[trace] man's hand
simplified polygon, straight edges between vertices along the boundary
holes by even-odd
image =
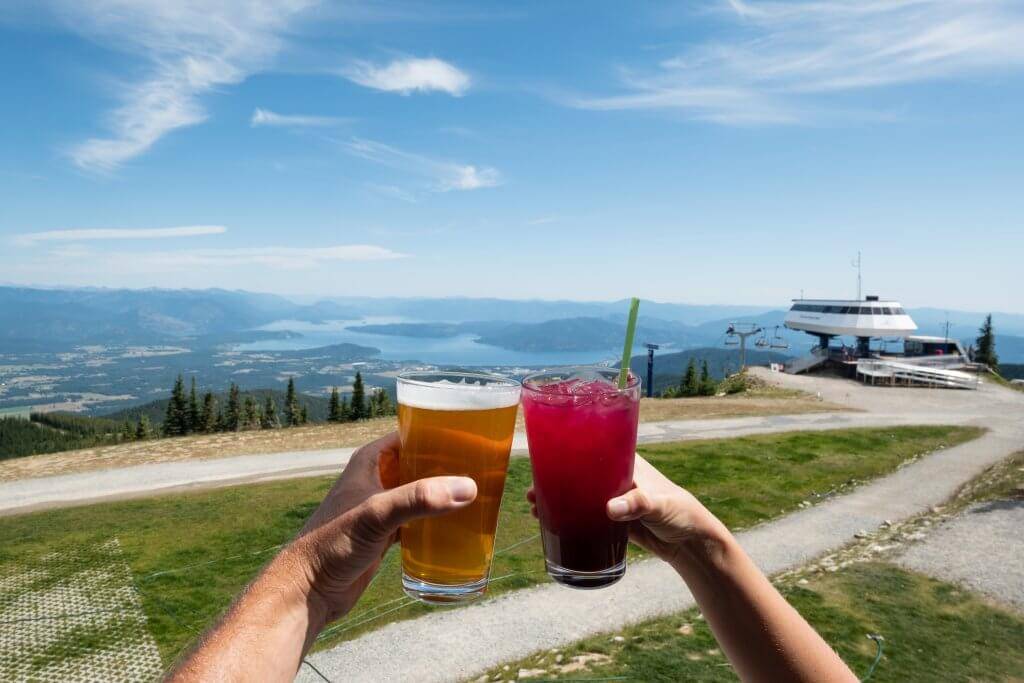
[[[393,433],[357,450],[324,500],[295,539],[277,555],[239,597],[220,623],[204,636],[199,645],[169,678],[174,681],[238,680],[292,681],[303,657],[326,622],[338,618],[350,610],[369,583],[388,547],[397,539],[400,526],[417,518],[440,515],[471,504],[478,492],[474,480],[464,477],[434,477],[397,486],[399,437]]]
[[[323,604],[328,622],[347,613],[365,589],[389,546],[397,540],[399,526],[418,518],[440,515],[466,506],[476,498],[477,488],[472,478],[449,476],[424,479],[398,487],[398,435],[394,432],[361,448],[353,455],[344,471],[293,543],[291,549],[305,559],[311,596]]]

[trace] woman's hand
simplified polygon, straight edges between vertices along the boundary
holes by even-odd
[[[702,543],[713,537],[721,537],[724,527],[694,496],[668,479],[637,453],[634,465],[634,488],[622,495],[608,501],[606,511],[609,518],[614,521],[630,522],[630,539],[670,564],[677,565],[687,546],[694,542]],[[532,488],[527,493],[533,515],[537,516],[535,493]]]

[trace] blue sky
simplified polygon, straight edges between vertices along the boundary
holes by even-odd
[[[230,287],[297,295],[442,295],[599,299],[637,295],[664,301],[782,305],[793,296],[853,296],[852,256],[863,250],[865,289],[920,306],[1024,312],[1019,273],[1024,250],[1024,133],[1024,7],[1018,2],[950,0],[622,3],[342,3],[312,0],[242,1],[55,0],[0,10],[0,282],[45,285]]]

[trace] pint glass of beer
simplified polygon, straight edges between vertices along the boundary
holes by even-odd
[[[520,383],[504,377],[480,373],[427,371],[401,373],[397,381],[398,412],[401,447],[399,462],[401,484],[433,476],[466,476],[475,480],[478,490],[476,499],[468,506],[442,516],[414,521],[401,527],[401,545],[404,589],[409,595],[427,603],[448,604],[475,599],[485,593],[493,554],[496,526],[506,475],[520,393]]]

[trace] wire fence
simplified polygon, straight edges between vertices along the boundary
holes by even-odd
[[[260,559],[247,569],[254,576],[268,555],[281,549],[283,544],[271,545],[211,559],[132,575],[117,538],[97,548],[82,552],[51,553],[37,558],[22,558],[0,565],[0,681],[59,680],[74,683],[78,681],[149,681],[159,679],[165,669],[157,646],[149,631],[144,606],[161,614],[194,639],[211,624],[208,616],[194,612],[183,614],[162,599],[155,587],[158,581],[187,576],[190,572],[240,560]],[[353,613],[324,629],[314,642],[322,644],[404,610],[418,602],[404,595]],[[490,579],[493,586],[518,577],[543,574],[543,570],[512,572]],[[537,540],[538,533],[495,551],[496,558]],[[321,678],[328,679],[308,661],[303,662]],[[171,659],[180,657],[187,643]]]

